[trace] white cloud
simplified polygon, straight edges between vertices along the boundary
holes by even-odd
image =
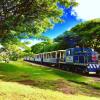
[[[43,40],[39,39],[33,39],[35,40],[30,40],[33,42],[30,44],[34,45],[38,43],[43,42]]]
[[[30,47],[31,47],[31,46],[41,42],[43,42],[43,40],[39,39],[24,39],[20,42],[28,42],[30,43],[26,45]]]
[[[72,9],[76,12],[75,14],[72,10],[72,14],[74,14],[74,16],[77,12],[77,17],[83,19],[84,20],[88,20],[98,18],[100,18],[100,0],[75,0],[80,4],[76,7]]]

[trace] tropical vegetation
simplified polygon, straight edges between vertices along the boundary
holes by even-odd
[[[27,42],[22,43],[21,40],[24,39],[28,39],[36,37],[44,40],[47,39],[40,35],[49,29],[53,28],[54,24],[60,22],[62,22],[61,16],[63,15],[63,11],[60,7],[59,9],[59,5],[62,5],[66,7],[75,6],[78,4],[74,1],[76,0],[53,0],[55,1],[49,0],[14,0],[10,0],[4,1],[6,0],[0,0],[0,45],[4,46],[3,47],[3,48],[0,52],[2,55],[7,55],[7,58],[11,59],[10,60],[19,58],[24,55],[20,52],[23,52],[19,50],[21,49],[26,51],[23,53],[26,53],[25,56],[27,53],[26,52],[28,47],[26,46]],[[11,48],[14,47],[15,45],[15,50]],[[3,54],[2,51],[3,49],[4,49]],[[30,51],[29,50],[29,55],[30,55]],[[2,59],[5,57],[1,57]],[[17,50],[18,52],[18,53],[16,52]],[[11,57],[8,57],[9,55]],[[23,55],[19,55],[21,54]],[[12,47],[9,47],[10,46]],[[13,56],[15,57],[12,57]]]
[[[47,40],[47,42],[43,42],[35,45],[33,46],[32,47],[32,51],[35,53],[39,53],[44,51],[45,52],[53,51],[62,49],[63,50],[68,48],[75,47],[77,45],[79,45],[81,47],[90,47],[94,49],[99,52],[100,52],[100,19],[96,19],[88,21],[87,21],[79,24],[74,27],[69,31],[67,31],[57,37],[53,40],[52,41],[51,45]],[[37,51],[35,49],[36,47]]]

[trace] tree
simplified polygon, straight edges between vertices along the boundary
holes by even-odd
[[[56,23],[61,22],[61,17],[63,13],[62,9],[60,9],[57,5],[59,2],[62,5],[67,6],[65,7],[74,6],[78,4],[73,0],[0,0],[0,35],[1,41],[7,40],[4,38],[10,37],[17,38],[24,38],[35,35],[35,34],[39,34],[45,31],[49,28],[52,28],[55,22]],[[8,38],[10,39],[12,38]]]
[[[99,51],[100,53],[99,48],[100,50],[100,19],[96,19],[88,21],[87,21],[83,23],[77,25],[71,29],[71,32],[73,32],[77,34],[81,39],[82,40],[78,42],[79,44],[84,46],[87,47],[91,47]]]
[[[61,49],[65,49],[69,48],[74,47],[76,46],[78,41],[80,41],[80,37],[75,33],[69,31],[65,31],[63,34],[54,39],[54,41],[59,43],[60,50]]]
[[[61,16],[63,15],[63,10],[58,7],[58,4],[63,5],[67,7],[74,6],[75,6],[78,4],[74,1],[76,0],[0,0],[0,42],[4,47],[4,48],[9,51],[4,51],[10,54],[10,59],[16,59],[18,58],[21,51],[20,52],[19,47],[25,47],[24,43],[20,43],[21,39],[27,39],[27,38],[39,35],[41,36],[40,34],[53,27],[55,23],[62,22]],[[46,40],[48,39],[43,37],[42,37],[38,37]],[[42,51],[45,49],[41,49]],[[24,52],[25,53],[27,50]],[[15,47],[15,51],[14,49]],[[19,55],[18,53],[19,51]],[[13,56],[15,57],[12,57]]]
[[[34,53],[39,53],[48,52],[52,51],[59,50],[59,46],[57,42],[55,42],[52,40],[48,39],[48,40],[37,44],[32,46],[31,48],[33,49],[31,51]]]
[[[18,59],[18,58],[22,58],[24,56],[24,52],[20,49],[22,48],[18,48],[20,47],[14,44],[5,44],[5,46],[1,52],[0,55],[1,55],[3,59],[1,59],[6,61],[6,59],[13,60],[14,61]]]

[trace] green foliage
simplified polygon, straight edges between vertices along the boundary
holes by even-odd
[[[65,32],[61,35],[54,39],[54,42],[51,43],[47,42],[46,43],[44,42],[37,44],[32,47],[32,51],[35,53],[47,52],[52,51],[58,50],[65,49],[72,47],[73,44],[73,48],[76,45],[80,45],[82,47],[89,47],[93,48],[98,51],[100,52],[100,19],[96,19],[94,20],[88,21],[75,26],[75,27],[72,28],[71,31],[67,31]],[[70,45],[70,41],[71,41],[73,42],[74,43]]]
[[[76,37],[74,36],[78,36],[77,35],[71,32],[67,31],[66,32],[59,36],[53,40],[47,39],[46,42],[42,42],[37,44],[33,46],[32,47],[32,52],[37,53],[47,52],[59,50],[63,50],[68,48],[71,47],[69,43],[68,44],[68,40],[74,39]],[[67,39],[67,40],[66,41],[66,39]]]
[[[71,41],[76,39],[77,37],[78,36],[74,33],[69,31],[64,32],[62,35],[61,35],[55,38],[54,41],[57,42],[58,42],[60,49],[66,49],[71,47],[73,46],[69,43],[70,39]]]
[[[34,45],[31,47],[32,49],[33,54],[34,53],[38,53],[45,52],[45,46],[50,45],[50,43],[48,42],[43,42],[39,43],[35,45]]]
[[[31,37],[36,37],[46,41],[48,41],[50,40],[46,37],[44,37],[40,34],[42,33],[48,30],[48,29],[52,29],[55,23],[62,22],[61,16],[63,15],[63,10],[58,7],[58,3],[64,6],[68,7],[72,6],[76,6],[78,4],[74,1],[76,0],[53,0],[55,1],[49,0],[10,0],[4,1],[6,0],[0,0],[0,42],[8,51],[5,52],[10,52],[9,54],[10,59],[17,60],[20,56],[21,55],[28,55],[28,53],[31,57],[32,53],[29,51],[30,52],[26,52],[29,50],[25,50],[24,54],[22,54],[22,51],[17,48],[21,47],[23,49],[28,48],[24,45],[27,44],[26,42],[22,43],[20,42],[22,38],[23,39],[28,39]],[[40,44],[39,48],[36,46],[37,49],[35,49],[32,51],[36,50],[36,53],[45,51],[44,50],[44,44]],[[47,48],[52,48],[56,46],[51,47],[51,45]],[[16,45],[20,46],[16,48]],[[14,44],[15,46],[15,51],[14,48]],[[47,49],[46,47],[45,50]],[[40,48],[40,50],[38,49]]]
[[[71,29],[71,33],[72,32],[76,33],[80,38],[81,36],[81,42],[80,40],[79,44],[84,46],[87,47],[91,47],[97,49],[95,50],[99,50],[100,46],[100,19],[96,19],[92,20],[82,23],[78,25],[77,25]]]
[[[31,48],[33,49],[31,50],[33,53],[37,53],[48,52],[53,51],[61,49],[60,48],[58,43],[53,41],[54,40],[47,40],[49,41],[42,42],[32,46]]]
[[[46,42],[42,42],[37,44],[33,46],[32,47],[32,52],[37,53],[47,52],[59,50],[63,50],[69,48],[70,46],[70,44],[68,44],[68,40],[67,42],[66,38],[69,39],[74,39],[74,35],[75,36],[77,35],[71,32],[67,31],[66,32],[59,36],[53,40],[49,40],[49,38]]]
[[[4,51],[0,53],[0,61],[5,61],[7,64],[9,61],[9,56],[7,52]]]
[[[76,6],[78,4],[74,1],[76,0],[53,0],[55,1],[49,0],[17,0],[7,0],[5,3],[5,0],[1,0],[0,3],[1,8],[0,9],[0,38],[4,39],[4,38],[9,36],[9,34],[14,37],[18,36],[17,39],[21,34],[26,33],[28,37],[29,36],[32,36],[36,34],[40,34],[44,32],[48,29],[52,28],[54,25],[54,23],[62,22],[62,19],[59,17],[61,17],[63,13],[62,9],[58,8],[57,4],[60,3],[60,4],[65,6],[68,7],[72,6]]]
[[[2,50],[0,55],[1,55],[0,59],[1,57],[1,61],[6,61],[4,62],[8,61],[9,63],[9,60],[13,60],[14,61],[18,60],[18,58],[21,58],[25,56],[25,52],[22,51],[20,47],[14,44],[7,44],[7,42],[4,46],[3,50]]]

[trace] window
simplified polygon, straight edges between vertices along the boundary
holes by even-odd
[[[68,56],[72,54],[71,53],[70,50],[66,50],[68,51],[66,52]]]

